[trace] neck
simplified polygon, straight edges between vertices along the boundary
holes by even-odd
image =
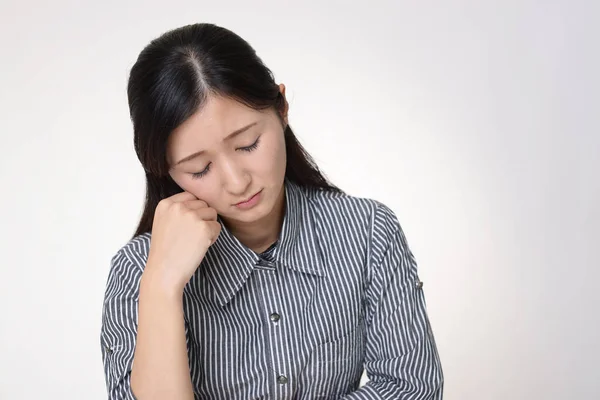
[[[255,252],[260,253],[264,251],[277,241],[280,233],[285,212],[285,190],[283,186],[272,211],[264,217],[256,221],[248,222],[232,221],[225,221],[232,234],[243,244]]]

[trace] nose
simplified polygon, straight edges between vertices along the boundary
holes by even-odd
[[[240,196],[247,194],[247,191],[251,182],[251,177],[244,167],[231,159],[221,159],[223,184],[224,188],[233,195]]]

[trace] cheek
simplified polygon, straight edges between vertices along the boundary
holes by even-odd
[[[265,144],[262,152],[257,153],[256,161],[253,161],[256,167],[255,170],[270,175],[279,172],[284,173],[286,161],[285,143],[282,137],[281,138],[277,137]]]
[[[216,184],[210,182],[208,179],[195,179],[190,176],[178,176],[173,178],[175,181],[183,190],[192,194],[198,198],[208,203],[212,208],[218,208],[219,204],[216,200],[220,197],[216,195],[217,191],[213,186]]]

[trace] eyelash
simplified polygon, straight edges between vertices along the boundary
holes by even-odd
[[[211,166],[210,162],[205,169],[203,171],[195,173],[192,173],[192,178],[194,179],[198,179],[202,177],[208,173],[210,169],[210,164]]]
[[[249,146],[240,148],[239,150],[250,152],[256,149],[257,148],[261,138],[260,135],[253,144]]]
[[[260,136],[259,136],[254,143],[249,146],[243,147],[238,149],[246,152],[250,152],[254,151],[258,147],[260,140]],[[204,176],[209,172],[211,163],[210,165],[210,162],[205,169],[203,171],[195,173],[192,173],[192,178],[197,179],[202,178]]]

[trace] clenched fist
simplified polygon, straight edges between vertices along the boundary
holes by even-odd
[[[152,273],[154,277],[159,277],[161,284],[166,285],[168,289],[177,289],[182,290],[197,269],[211,244],[215,242],[221,230],[221,226],[217,220],[217,213],[215,209],[209,207],[207,203],[198,199],[189,192],[182,192],[161,200],[156,209],[154,218],[148,259],[145,272]]]

